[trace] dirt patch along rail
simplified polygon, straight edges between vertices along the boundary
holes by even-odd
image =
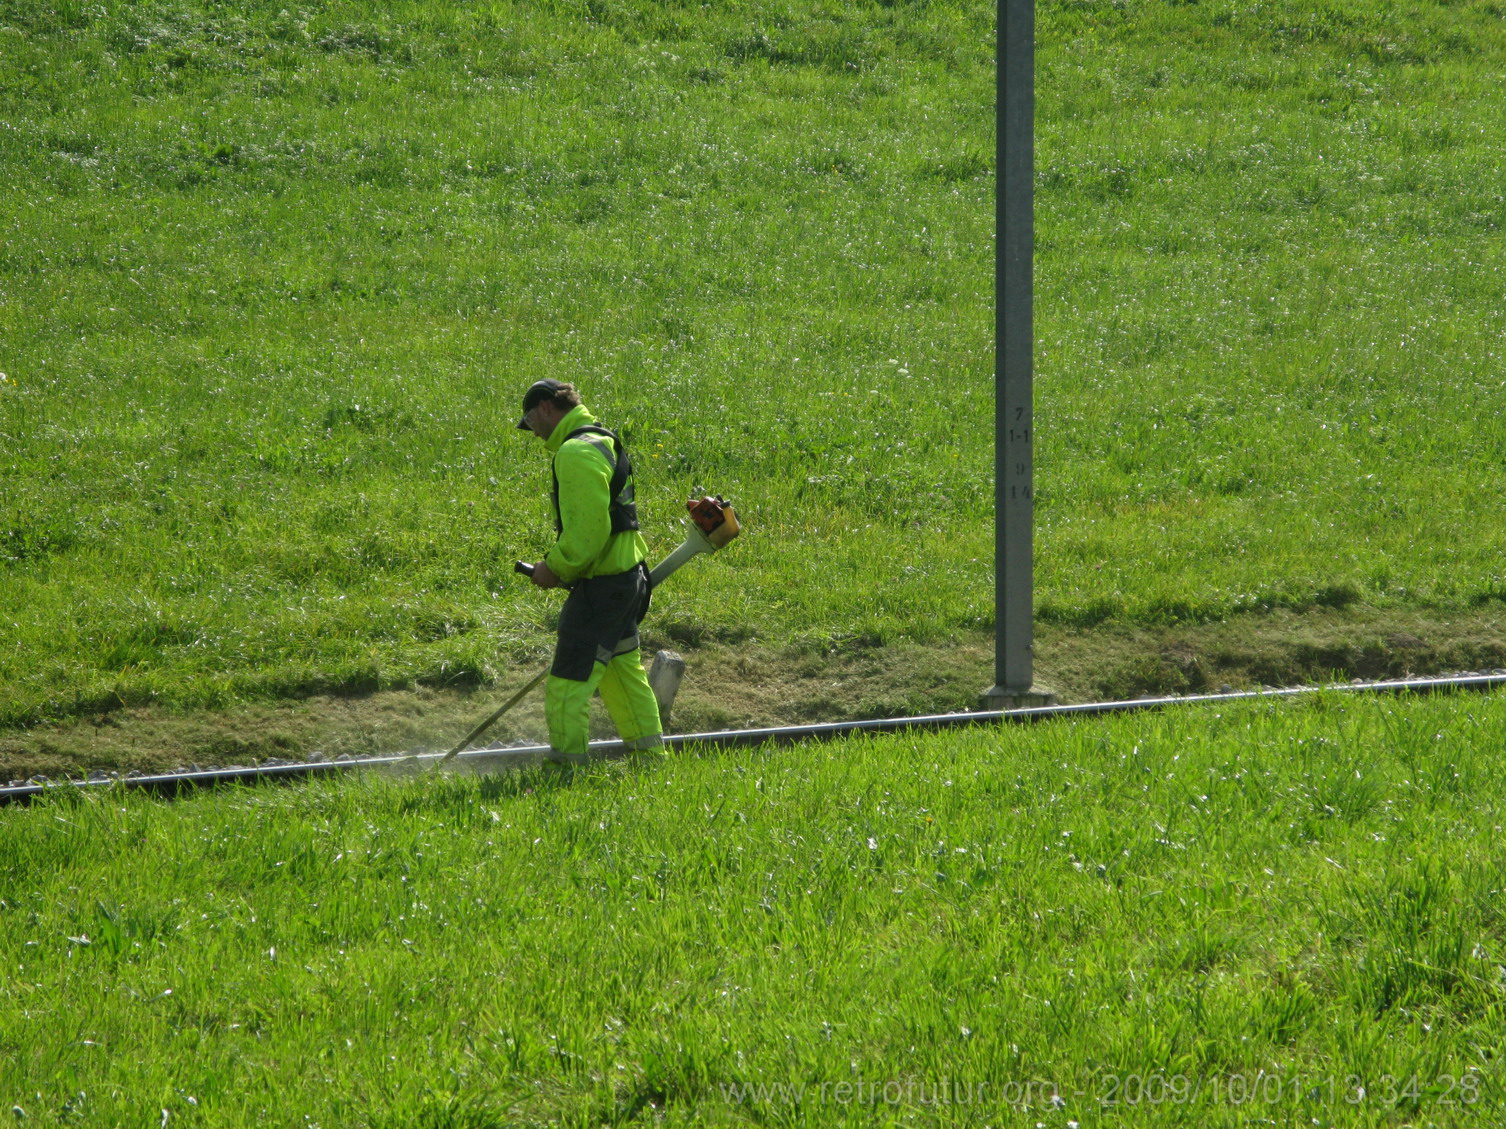
[[[1037,631],[1037,677],[1068,704],[1335,682],[1506,669],[1506,608],[1490,605],[1455,614],[1353,609],[1243,616],[1216,623],[1151,627],[1111,624],[1073,630],[1044,624]],[[419,688],[350,696],[238,705],[224,710],[175,713],[151,707],[124,709],[22,731],[0,731],[0,781],[86,776],[91,772],[171,772],[186,768],[375,756],[423,748],[446,748],[512,691],[511,682],[478,690],[450,691]],[[845,640],[791,647],[754,642],[684,650],[689,669],[671,720],[673,731],[684,733],[899,717],[969,710],[992,679],[993,642],[990,634],[981,632],[942,644]],[[530,744],[543,739],[542,696],[532,696],[506,717],[488,741]],[[596,735],[611,734],[602,715]],[[648,631],[647,646],[664,645]]]
[[[1499,674],[1414,679],[1228,693],[956,713],[675,735],[666,739],[666,749],[652,754],[635,754],[617,741],[592,742],[602,760],[659,755],[687,748],[742,748],[833,740],[862,735],[878,735],[1066,719],[1104,717],[1111,714],[1201,704],[1267,701],[1323,693],[1407,694],[1466,691],[1488,692],[1506,688],[1506,671]],[[515,747],[484,747],[459,754],[460,760],[437,752],[272,766],[227,768],[147,776],[17,784],[0,788],[0,804],[26,803],[56,791],[114,784],[163,796],[177,796],[199,789],[234,784],[284,783],[356,770],[407,773],[435,770],[488,774],[541,762],[549,752],[546,745]]]

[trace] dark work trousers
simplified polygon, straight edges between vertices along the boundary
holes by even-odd
[[[555,655],[546,686],[546,710],[552,748],[559,753],[583,756],[589,743],[589,701],[598,688],[620,736],[629,746],[642,747],[659,742],[662,729],[655,699],[642,666],[637,627],[647,610],[650,597],[647,568],[641,565],[622,574],[577,580],[561,611]]]

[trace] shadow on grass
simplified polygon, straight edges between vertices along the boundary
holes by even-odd
[[[601,767],[600,763],[577,767],[543,762],[480,776],[446,775],[433,777],[421,793],[405,797],[398,806],[402,815],[420,813],[462,818],[474,814],[479,804],[508,801],[558,792],[598,773]]]

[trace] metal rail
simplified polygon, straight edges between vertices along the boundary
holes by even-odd
[[[748,747],[835,739],[856,734],[883,734],[1098,716],[1183,705],[1283,699],[1323,693],[1425,693],[1466,690],[1483,691],[1506,688],[1506,675],[1465,675],[1132,700],[959,713],[675,735],[665,737],[666,747]],[[114,788],[172,796],[206,787],[308,779],[360,770],[412,771],[431,766],[443,758],[442,752],[258,767],[241,767],[145,776],[32,784],[0,789],[0,804],[23,803],[58,790]],[[541,760],[548,751],[547,746],[491,747],[462,753],[450,763],[473,772],[491,772]],[[626,753],[619,741],[592,741],[591,748],[605,758]]]

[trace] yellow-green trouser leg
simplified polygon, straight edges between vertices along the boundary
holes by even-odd
[[[636,649],[617,655],[607,664],[600,682],[601,697],[623,742],[630,748],[641,749],[656,747],[662,743],[662,725],[657,702],[641,661],[641,650]]]
[[[551,747],[556,752],[571,756],[585,756],[589,743],[589,707],[591,698],[599,686],[603,700],[622,740],[631,747],[642,748],[657,744],[662,731],[656,701],[641,663],[641,652],[635,649],[613,657],[609,663],[595,662],[586,681],[578,681],[550,675],[546,681],[546,713]]]

